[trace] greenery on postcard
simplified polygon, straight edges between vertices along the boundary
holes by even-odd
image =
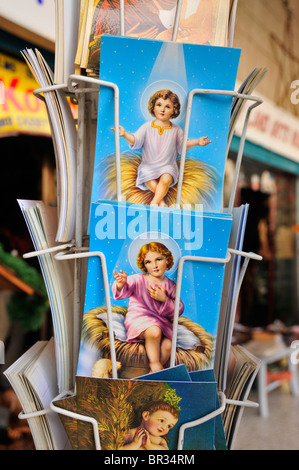
[[[146,403],[153,402],[161,400],[171,402],[177,407],[180,400],[175,391],[166,383],[124,380],[102,379],[98,380],[83,377],[79,377],[77,394],[78,412],[95,418],[98,422],[98,427],[100,436],[101,446],[103,450],[119,450],[124,444],[124,436],[127,430],[140,424],[140,411],[145,408]],[[92,427],[86,423],[78,422],[78,430],[80,437],[80,443],[84,449],[94,449],[94,440]]]

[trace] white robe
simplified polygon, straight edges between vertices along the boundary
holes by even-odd
[[[171,175],[173,179],[172,186],[177,183],[179,171],[178,172],[177,158],[181,151],[183,139],[183,131],[178,125],[171,123],[171,127],[167,127],[161,128],[154,125],[154,121],[143,124],[134,134],[135,139],[135,143],[129,147],[132,149],[142,149],[142,160],[138,170],[136,186],[143,190],[148,190],[144,183],[151,180],[157,179],[163,174],[167,173]]]

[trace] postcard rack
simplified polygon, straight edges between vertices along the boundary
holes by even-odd
[[[177,333],[179,303],[184,263],[187,261],[196,262],[204,262],[225,264],[230,261],[232,255],[243,256],[245,259],[239,278],[236,299],[239,293],[248,263],[250,259],[261,260],[261,256],[232,249],[229,249],[225,258],[215,258],[191,256],[185,256],[180,259],[178,267],[177,285],[175,302],[175,306],[173,328],[173,337],[170,363],[170,367],[175,366],[175,353]],[[86,251],[79,253],[71,253],[67,251],[58,252],[65,247],[65,245],[38,252],[33,252],[28,254],[28,256],[41,255],[51,250],[51,252],[58,251],[55,256],[57,260],[73,259],[98,257],[101,261],[101,266],[103,278],[106,301],[110,347],[112,367],[112,378],[117,380],[116,356],[114,344],[111,303],[107,268],[105,255],[101,252],[97,251],[92,252]],[[68,391],[64,391],[52,400],[48,409],[25,414],[21,412],[18,419],[29,419],[33,418],[54,412],[73,419],[89,423],[92,425],[93,431],[95,450],[101,450],[101,446],[97,420],[92,417],[73,412],[56,406],[54,401],[73,395],[73,392]],[[218,390],[219,402],[218,408],[204,416],[198,419],[182,424],[179,429],[177,450],[183,450],[184,438],[184,434],[186,430],[200,425],[215,418],[223,413],[227,405],[258,408],[258,404],[249,400],[241,401],[228,399],[223,391]]]
[[[82,299],[80,293],[80,285],[85,277],[81,263],[82,259],[95,256],[100,258],[104,282],[108,322],[112,368],[112,377],[117,379],[117,373],[111,310],[111,302],[105,255],[100,252],[90,252],[84,244],[88,238],[84,231],[83,215],[89,213],[90,195],[87,190],[85,182],[92,159],[92,154],[89,137],[91,117],[88,98],[89,93],[98,93],[100,86],[113,88],[114,94],[114,116],[115,140],[117,201],[122,201],[121,186],[119,129],[119,90],[116,84],[85,76],[71,75],[67,84],[60,84],[34,90],[34,95],[44,100],[42,94],[58,89],[75,98],[78,104],[77,151],[77,188],[75,229],[74,240],[43,250],[25,254],[24,258],[36,256],[42,256],[47,253],[53,253],[56,259],[62,261],[68,259],[75,259],[74,272],[74,333],[73,346],[74,364],[77,364],[80,344],[82,309]],[[180,208],[180,202],[185,161],[186,157],[186,145],[193,101],[195,94],[207,94],[224,95],[253,102],[246,111],[237,157],[231,194],[227,211],[232,212],[245,142],[248,123],[251,111],[263,101],[259,98],[254,96],[242,94],[234,91],[199,89],[194,89],[188,94],[186,115],[183,138],[183,144],[176,202],[176,208]],[[262,260],[260,256],[253,253],[247,253],[229,248],[225,258],[184,257],[179,261],[173,332],[173,341],[170,362],[170,366],[175,365],[175,352],[177,337],[178,312],[183,268],[185,261],[197,262],[228,263],[233,255],[245,258],[237,284],[237,300],[248,263],[251,259]],[[88,422],[92,425],[94,434],[95,448],[101,451],[101,446],[97,422],[94,418],[69,411],[55,406],[55,401],[66,396],[73,395],[73,391],[60,391],[59,395],[52,400],[48,409],[26,414],[20,412],[19,419],[29,419],[51,413],[57,413],[71,418]],[[244,401],[231,400],[226,397],[224,392],[218,389],[219,399],[219,408],[195,421],[188,422],[180,427],[177,450],[183,450],[184,434],[186,429],[197,426],[222,414],[228,404],[243,407],[255,407],[259,405],[248,400]],[[232,306],[232,317],[234,317],[236,306],[236,300]],[[74,370],[73,384],[76,371]],[[227,154],[230,149],[227,145]]]
[[[72,392],[65,392],[60,394],[52,400],[48,409],[25,414],[22,412],[18,415],[19,419],[31,419],[53,413],[57,413],[69,418],[89,423],[92,425],[95,448],[95,450],[102,450],[100,440],[98,429],[98,424],[95,418],[67,410],[56,406],[54,402],[72,395]],[[223,392],[219,392],[219,406],[216,410],[196,420],[187,422],[180,426],[179,431],[177,449],[175,450],[183,450],[184,438],[184,434],[186,430],[204,423],[215,418],[223,413],[227,405],[241,406],[246,407],[253,407],[255,408],[259,405],[248,400],[242,402],[240,401],[227,399]]]
[[[174,314],[172,347],[170,361],[170,367],[175,366],[175,357],[179,311],[179,301],[181,293],[181,289],[184,263],[187,261],[196,262],[205,262],[227,264],[231,259],[231,255],[246,257],[238,280],[236,299],[239,293],[248,263],[250,259],[261,260],[261,256],[232,249],[229,249],[225,258],[214,258],[194,256],[184,256],[179,260]],[[112,366],[112,379],[118,379],[112,317],[111,302],[110,295],[108,275],[105,255],[101,252],[97,251],[91,252],[85,251],[73,253],[68,251],[59,251],[65,247],[65,245],[38,252],[29,253],[28,256],[41,255],[44,253],[58,251],[55,257],[58,260],[99,257],[101,264],[101,268],[103,277],[106,302],[110,348],[110,354]],[[49,409],[26,414],[22,413],[18,414],[20,419],[28,419],[54,412],[73,419],[92,424],[95,447],[96,450],[101,450],[101,446],[97,420],[92,417],[73,412],[56,406],[55,401],[73,394],[72,392],[66,391],[61,393],[51,401]],[[241,401],[228,399],[223,391],[218,390],[219,400],[219,407],[212,412],[198,419],[182,424],[179,429],[177,450],[183,450],[184,438],[184,434],[186,430],[200,425],[215,418],[223,413],[227,405],[258,408],[258,404],[249,400]]]
[[[84,189],[92,159],[90,144],[90,136],[91,112],[85,96],[90,93],[98,93],[101,86],[112,88],[114,95],[114,121],[115,135],[114,139],[115,147],[116,177],[116,198],[119,203],[123,200],[121,188],[119,120],[119,107],[120,95],[118,86],[114,83],[84,76],[70,75],[67,84],[58,84],[50,87],[33,90],[34,95],[44,100],[43,94],[56,89],[60,89],[68,95],[76,99],[78,106],[77,153],[76,216],[74,240],[69,241],[68,248],[77,251],[86,250],[83,243],[88,238],[84,230],[83,214],[89,214],[90,190]],[[262,99],[258,97],[244,94],[229,90],[193,89],[188,95],[186,115],[183,133],[183,140],[180,169],[178,181],[178,192],[176,200],[176,207],[180,209],[180,203],[186,154],[186,145],[194,96],[198,94],[209,94],[226,96],[254,102],[248,108],[245,115],[235,167],[233,182],[227,211],[230,215],[233,209],[240,169],[242,161],[247,129],[250,116],[253,109],[262,103]],[[81,319],[82,305],[79,285],[82,279],[81,265],[75,260],[75,281],[74,318]],[[74,340],[76,344],[74,350],[74,363],[75,365],[79,348],[79,340],[81,332],[81,323],[74,321]],[[36,252],[25,254],[24,257],[38,256]],[[65,245],[52,248],[54,251],[64,249]],[[227,144],[226,158],[229,150],[229,143]],[[83,162],[88,163],[85,168]]]
[[[58,407],[54,404],[56,400],[62,399],[73,394],[70,392],[64,392],[54,398],[50,405],[49,409],[34,412],[26,414],[22,412],[18,415],[19,419],[31,419],[53,413],[57,413],[69,418],[89,423],[92,425],[95,446],[95,450],[102,450],[100,440],[98,429],[98,424],[95,418],[74,412]],[[224,392],[219,392],[219,407],[212,412],[194,421],[187,422],[180,426],[179,431],[177,449],[175,450],[183,450],[184,438],[184,434],[186,430],[204,423],[215,418],[224,412],[226,405],[253,407],[257,407],[257,404],[248,400],[243,402],[226,399]]]

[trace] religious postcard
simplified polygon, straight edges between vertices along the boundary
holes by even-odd
[[[138,436],[136,419],[140,420],[138,428],[143,427],[143,437],[147,436],[149,440],[141,439],[139,449],[143,450],[155,444],[160,445],[162,450],[174,449],[191,450],[195,449],[222,450],[226,449],[221,416],[219,415],[200,425],[193,422],[216,410],[219,406],[216,382],[212,370],[189,373],[184,364],[140,377],[134,381],[124,381],[117,379],[99,379],[77,378],[77,394],[54,401],[55,406],[74,413],[79,417],[93,416],[99,423],[99,435],[101,450],[138,450]],[[88,424],[82,420],[59,414],[73,450],[87,450],[94,449],[95,445],[94,432]],[[160,429],[160,442],[153,442],[157,436],[144,413],[145,408],[152,409],[153,413],[162,411],[164,420],[173,420],[172,427],[168,424],[164,430]],[[183,431],[181,426],[188,422],[190,423],[190,430]],[[198,386],[190,385],[190,381],[202,383]],[[150,382],[150,385],[143,385],[144,381]],[[119,452],[116,457],[121,459]],[[135,383],[141,381],[141,385]]]
[[[197,421],[216,410],[217,389],[215,384],[209,383],[172,381],[149,381],[77,377],[76,381],[78,414],[95,418],[98,423],[101,450],[116,450],[120,451],[147,450],[165,451],[172,450],[214,450],[215,420],[211,419],[201,424]],[[79,450],[93,450],[95,446],[92,425],[78,420]]]
[[[220,46],[226,46],[228,38],[228,28],[230,0],[183,0],[179,12],[177,0],[124,0],[124,36],[168,41],[174,40],[179,42]],[[87,71],[88,75],[99,76],[101,40],[103,34],[121,35],[121,17],[119,0],[94,1],[93,19],[92,17],[89,45]],[[178,29],[175,36],[174,26],[178,13]]]
[[[232,219],[230,214],[214,214],[133,204],[105,201],[92,204],[90,245],[80,351],[77,372],[79,376],[111,377],[111,354],[116,355],[118,378],[133,378],[160,371],[172,365],[185,364],[188,371],[193,371],[213,368],[214,356],[225,267],[229,258],[227,252]],[[111,348],[111,330],[113,330],[113,343]]]
[[[125,36],[152,39],[160,39],[164,40],[164,36],[172,38],[173,27],[177,9],[177,0],[159,0],[159,2],[150,0],[124,0],[124,32]],[[99,76],[101,40],[103,34],[120,35],[121,31],[121,25],[120,0],[95,0],[90,35],[88,53],[87,73],[90,75]],[[185,20],[185,14],[181,22],[190,21],[189,17]]]
[[[106,35],[101,40],[100,79],[104,82],[99,91],[97,130],[91,201],[107,200],[114,201],[121,200],[131,203],[168,207],[190,205],[194,211],[199,203],[205,212],[221,212],[222,192],[232,100],[231,94],[234,90],[240,54],[240,49]]]

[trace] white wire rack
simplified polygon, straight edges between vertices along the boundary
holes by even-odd
[[[81,316],[83,303],[79,293],[80,273],[81,269],[80,260],[96,256],[100,258],[104,284],[108,321],[112,368],[112,377],[117,378],[116,356],[114,342],[110,293],[105,255],[100,251],[90,252],[83,246],[84,232],[83,215],[89,208],[89,200],[84,201],[83,188],[85,178],[84,161],[86,157],[85,147],[86,141],[86,135],[89,124],[86,119],[86,95],[90,93],[97,93],[102,86],[111,88],[114,93],[114,115],[117,201],[122,201],[121,184],[119,123],[119,103],[120,99],[118,86],[113,83],[90,77],[71,75],[66,84],[60,84],[34,90],[34,95],[44,100],[43,94],[58,89],[71,96],[75,96],[78,102],[77,171],[77,186],[76,209],[75,239],[66,244],[48,248],[44,250],[27,253],[24,257],[42,256],[47,253],[53,253],[57,260],[75,259],[74,312],[74,364],[78,358],[81,330]],[[193,100],[195,95],[202,94],[225,95],[254,102],[247,111],[243,126],[236,163],[233,183],[228,210],[228,214],[232,212],[246,137],[247,126],[252,109],[263,103],[260,98],[227,90],[194,89],[188,94],[186,115],[183,138],[183,144],[176,202],[177,207],[180,207],[187,143]],[[246,269],[250,259],[262,259],[257,255],[229,249],[225,258],[208,258],[192,256],[185,256],[179,261],[173,330],[173,341],[170,362],[170,366],[175,365],[175,358],[179,302],[182,279],[183,266],[186,261],[219,263],[224,264],[228,263],[232,254],[242,256],[245,260],[238,280],[237,295],[239,293]],[[64,391],[52,400],[49,409],[25,414],[20,412],[19,419],[28,419],[54,412],[75,419],[90,423],[93,429],[95,448],[101,451],[101,446],[97,422],[94,418],[66,410],[56,406],[55,401],[74,392]],[[186,423],[180,427],[177,446],[177,450],[183,450],[184,436],[186,429],[194,427],[215,418],[222,413],[227,405],[232,405],[244,407],[257,407],[258,404],[248,401],[236,401],[227,399],[223,391],[219,391],[219,408],[197,420]],[[124,0],[120,0],[120,7],[121,35],[125,35],[124,16]],[[173,30],[173,41],[177,36],[179,15],[177,14]],[[182,6],[182,0],[178,0],[177,11],[179,12]]]
[[[102,450],[98,428],[98,423],[95,418],[61,408],[55,405],[55,402],[59,400],[73,395],[73,392],[63,392],[52,400],[48,409],[36,411],[31,413],[26,413],[21,412],[18,417],[26,420],[44,416],[51,413],[55,413],[60,414],[66,417],[91,424],[93,432],[95,450]],[[244,401],[240,401],[227,399],[223,392],[219,392],[219,407],[210,413],[200,418],[182,424],[179,429],[177,445],[176,450],[183,450],[185,430],[196,427],[216,418],[223,413],[227,405],[230,405],[246,407],[258,407],[258,404],[255,403],[248,400]]]
[[[28,253],[25,257],[40,256],[49,252],[54,253],[56,250],[55,258],[62,261],[68,259],[98,257],[101,261],[101,267],[104,285],[107,312],[110,347],[112,370],[112,379],[118,379],[116,363],[116,357],[114,339],[110,293],[106,259],[104,253],[97,251],[91,252],[87,251],[78,253],[74,252],[60,251],[66,246],[60,246],[47,249],[37,252]],[[238,281],[237,293],[239,292],[248,262],[252,259],[260,260],[261,256],[250,253],[229,249],[225,258],[217,258],[190,256],[185,256],[180,259],[178,267],[177,285],[173,326],[173,337],[170,363],[170,367],[175,366],[175,356],[179,303],[180,298],[184,263],[187,261],[203,263],[203,262],[225,264],[229,262],[232,254],[245,257],[246,262],[244,262],[240,277]],[[184,442],[184,434],[187,429],[198,426],[210,420],[215,418],[223,413],[227,405],[231,405],[245,407],[258,407],[258,404],[248,400],[244,401],[233,400],[227,399],[223,391],[218,391],[220,406],[212,412],[196,420],[187,422],[180,426],[177,446],[177,450],[182,450]],[[67,391],[60,394],[52,400],[49,409],[26,414],[20,413],[19,419],[28,419],[44,415],[53,412],[78,420],[92,424],[95,447],[96,450],[101,450],[101,446],[97,422],[94,418],[67,410],[56,406],[54,402],[66,395],[71,395],[72,392]]]
[[[86,177],[84,169],[84,162],[86,158],[85,146],[86,140],[86,132],[90,123],[86,121],[85,104],[85,95],[88,93],[98,93],[101,86],[107,87],[112,89],[114,94],[114,121],[115,135],[114,139],[115,151],[116,173],[116,197],[117,201],[122,201],[121,180],[120,147],[119,124],[119,110],[120,94],[118,86],[114,83],[101,80],[95,78],[75,75],[70,75],[67,84],[59,84],[44,88],[40,88],[33,91],[36,96],[44,99],[43,94],[56,89],[62,90],[66,93],[77,98],[79,105],[77,149],[77,165],[76,208],[75,236],[73,248],[81,250],[83,246],[83,240],[85,235],[83,223],[83,214],[89,213],[89,197],[85,202],[83,195],[84,193],[83,188]],[[180,203],[184,172],[188,134],[189,127],[194,96],[198,94],[204,94],[228,96],[245,100],[253,101],[253,103],[247,110],[244,121],[236,163],[233,182],[228,209],[228,213],[232,212],[237,186],[245,142],[248,123],[251,111],[262,102],[261,98],[250,95],[241,94],[230,90],[194,89],[188,93],[186,115],[183,136],[183,141],[176,202],[176,206],[180,208]],[[80,257],[75,257],[75,263],[74,290],[75,294],[74,305],[74,356],[75,362],[78,355],[79,345],[80,326],[82,311],[82,301],[80,291],[80,286],[82,278],[82,267],[79,261]]]

